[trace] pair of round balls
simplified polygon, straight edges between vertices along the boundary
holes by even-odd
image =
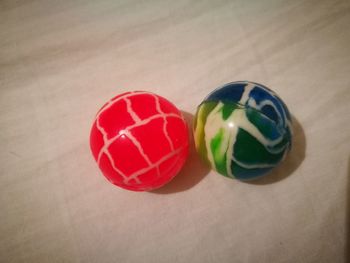
[[[169,182],[182,168],[187,158],[189,150],[189,133],[187,125],[180,111],[170,102],[161,96],[148,92],[137,91],[120,94],[105,104],[97,114],[91,130],[90,139],[90,144],[93,155],[104,176],[112,183],[125,189],[136,191],[150,191],[158,188]],[[272,91],[262,85],[250,82],[233,82],[217,89],[206,97],[199,106],[195,115],[193,131],[196,149],[201,158],[220,174],[228,177],[246,180],[259,177],[267,173],[282,161],[291,148],[291,119],[288,109],[281,99]]]

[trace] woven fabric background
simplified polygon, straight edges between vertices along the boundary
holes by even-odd
[[[349,245],[350,149],[350,1],[282,1],[278,0],[248,1],[189,1],[183,0],[127,1],[54,1],[50,0],[20,1],[2,0],[0,7],[0,262],[191,262],[195,263],[218,262],[345,262],[350,259],[347,249]],[[113,187],[101,174],[90,153],[89,132],[95,113],[109,99],[119,93],[132,90],[152,91],[167,98],[183,110],[189,122],[202,99],[217,86],[236,80],[251,80],[268,86],[281,96],[294,116],[294,148],[285,163],[270,175],[259,181],[248,183],[228,179],[208,170],[193,151],[183,171],[167,186],[155,192],[135,193]]]

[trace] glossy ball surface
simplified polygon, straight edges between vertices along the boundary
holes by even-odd
[[[136,191],[149,191],[161,187],[172,179],[182,167],[187,157],[189,144],[188,129],[180,111],[171,103],[161,96],[149,92],[135,91],[121,94],[113,98],[100,109],[94,121],[90,135],[90,145],[92,153],[99,167],[106,178],[112,183],[125,189]]]
[[[205,98],[198,108],[195,118],[194,125],[194,133],[196,148],[201,157],[215,170],[222,175],[243,180],[247,180],[259,177],[267,173],[282,161],[291,148],[292,134],[291,116],[286,106],[280,98],[271,90],[259,84],[245,81],[229,83],[215,90]]]

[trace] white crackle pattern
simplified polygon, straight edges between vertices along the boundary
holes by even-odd
[[[145,125],[151,121],[160,118],[170,118],[168,117],[178,118],[182,120],[177,114],[171,113],[164,114],[166,113],[162,114],[160,114],[154,115],[150,117],[128,126],[120,132],[119,133],[119,134],[111,138],[106,140],[98,155],[97,163],[99,163],[99,161],[101,157],[104,152],[111,144],[122,136],[125,136],[124,133],[130,131],[135,128],[140,126]]]
[[[111,165],[114,170],[123,177],[124,180],[126,180],[127,176],[121,171],[117,168],[113,159],[111,155],[108,150],[107,148],[104,152],[110,162]],[[96,122],[96,126],[99,131],[100,131],[103,136],[103,140],[105,144],[106,141],[107,139],[107,134],[104,129],[100,126],[99,121],[99,119],[97,119]],[[99,165],[99,162],[98,163]]]
[[[141,144],[140,143],[131,133],[130,131],[123,131],[123,132],[127,138],[129,138],[134,145],[135,145],[142,156],[147,163],[149,165],[153,164],[152,163],[144,151]]]
[[[159,99],[156,95],[145,92],[131,92],[111,100],[99,111],[96,117],[96,126],[103,136],[103,145],[98,155],[97,160],[99,166],[103,154],[105,154],[115,172],[122,176],[124,184],[129,185],[132,180],[139,184],[142,182],[137,177],[155,168],[159,177],[160,175],[159,165],[166,161],[182,151],[184,147],[174,149],[174,146],[166,129],[169,117],[182,119],[178,114],[172,113],[164,113],[161,109]],[[171,149],[170,153],[164,156],[153,164],[144,151],[141,144],[131,133],[132,129],[145,125],[158,118],[162,118],[164,122],[163,127],[163,131],[169,143]],[[139,170],[128,176],[123,173],[116,165],[108,149],[112,143],[122,136],[126,137],[133,143],[147,163],[147,166]],[[126,101],[127,111],[134,121],[134,124],[128,126],[117,134],[117,135],[109,139],[105,130],[100,124],[100,118],[101,114],[111,107],[117,102],[122,100]],[[155,98],[157,114],[142,120],[140,118],[133,110],[131,101],[127,98],[137,95],[141,95],[144,94],[150,95]]]
[[[157,112],[163,116],[163,132],[166,137],[167,140],[172,151],[173,149],[174,151],[174,146],[172,140],[171,140],[167,130],[167,126],[168,122],[166,116],[165,118],[165,113],[161,110],[159,98],[158,97],[154,95],[154,96],[156,103],[156,108]]]
[[[137,114],[136,114],[132,108],[132,104],[130,100],[128,99],[130,98],[124,98],[124,99],[126,102],[127,107],[127,111],[134,121],[136,123],[141,121],[141,120]]]
[[[127,93],[123,95],[116,98],[111,99],[97,114],[95,119],[96,119],[104,112],[112,106],[117,102],[126,98],[128,98],[134,96],[135,96],[135,94],[139,95],[146,94],[150,94],[147,92],[143,92],[139,91],[141,92],[133,92]]]
[[[131,175],[127,178],[125,183],[127,183],[131,180],[136,178],[141,175],[155,168],[159,169],[159,167],[161,164],[182,151],[184,147],[179,147],[179,148],[175,150],[164,156],[155,163],[147,167],[141,169]]]

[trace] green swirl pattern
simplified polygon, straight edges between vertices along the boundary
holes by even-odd
[[[194,133],[196,148],[201,157],[215,170],[221,174],[230,178],[247,179],[251,179],[265,174],[280,163],[284,158],[290,149],[291,145],[291,125],[289,112],[281,100],[271,91],[254,83],[246,82],[240,82],[238,83],[243,88],[235,92],[236,97],[230,96],[225,92],[216,96],[210,95],[198,108],[195,118],[194,129]],[[257,88],[270,96],[261,98],[254,93]],[[229,84],[223,87],[225,89],[229,88],[235,90],[235,85]],[[266,108],[260,107],[262,104]],[[279,103],[277,106],[273,103]]]

